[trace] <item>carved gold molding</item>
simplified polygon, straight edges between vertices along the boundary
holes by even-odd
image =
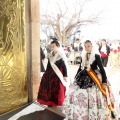
[[[1,114],[8,111],[27,103],[28,97],[27,91],[25,83],[27,83],[26,80],[26,58],[25,51],[26,47],[25,42],[25,15],[24,6],[25,8],[24,0],[0,0],[0,114]]]

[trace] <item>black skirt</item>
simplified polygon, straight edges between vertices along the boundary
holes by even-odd
[[[75,83],[74,84],[80,85],[78,86],[82,89],[88,89],[86,88],[91,87],[95,85],[95,83],[94,82],[88,74],[86,70],[84,70],[86,69],[79,71],[76,76],[75,79]]]

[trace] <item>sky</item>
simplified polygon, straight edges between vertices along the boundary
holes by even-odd
[[[100,20],[99,24],[90,24],[86,26],[81,27],[80,29],[81,33],[80,32],[80,37],[86,39],[91,39],[98,40],[103,38],[113,40],[120,39],[120,0],[86,0],[89,2],[85,3],[85,4],[82,16],[83,18],[93,14],[99,13],[101,11],[103,12],[100,15]],[[51,14],[57,14],[58,12],[58,10],[56,6],[56,3],[59,3],[63,11],[65,10],[64,5],[63,6],[64,1],[65,1],[68,7],[69,13],[69,17],[73,11],[73,6],[76,0],[41,0],[40,3],[40,9],[41,15],[44,11],[48,10],[48,13]],[[42,32],[40,37],[45,38],[45,36]],[[49,2],[49,6],[48,4]],[[81,1],[82,3],[82,0]]]

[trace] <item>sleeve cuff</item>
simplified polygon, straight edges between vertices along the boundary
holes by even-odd
[[[104,85],[109,85],[106,83],[101,83]]]
[[[66,76],[62,76],[64,77],[68,77],[67,74]]]

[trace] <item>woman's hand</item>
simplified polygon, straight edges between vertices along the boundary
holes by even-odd
[[[102,84],[103,89],[106,90],[107,86],[106,84]]]
[[[89,71],[90,69],[91,68],[87,68],[86,71]]]
[[[67,77],[63,77],[63,78],[67,83]]]

